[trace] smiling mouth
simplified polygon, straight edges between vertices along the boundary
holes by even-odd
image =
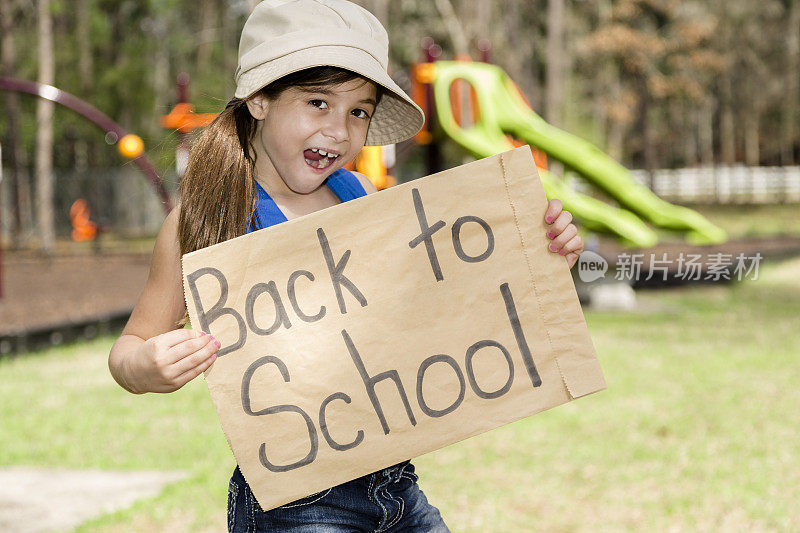
[[[313,168],[320,170],[326,168],[339,157],[339,154],[331,153],[321,149],[314,148],[312,149],[308,149],[304,151],[304,157],[307,164]]]

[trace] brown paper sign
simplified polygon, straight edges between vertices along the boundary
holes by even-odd
[[[549,252],[544,219],[546,200],[529,147],[522,147],[183,255],[184,288],[192,326],[211,333],[223,343],[218,357],[205,376],[224,431],[241,470],[262,507],[266,510],[600,390],[606,387],[564,256]]]

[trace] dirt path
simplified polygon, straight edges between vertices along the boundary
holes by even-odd
[[[128,507],[141,498],[157,496],[166,484],[183,479],[186,475],[180,472],[118,472],[90,470],[41,469],[14,467],[0,469],[0,531],[37,533],[44,532],[69,531],[89,519]]]
[[[150,254],[112,255],[88,255],[56,256],[49,261],[30,253],[4,253],[2,269],[3,283],[3,295],[0,299],[0,336],[17,335],[25,331],[38,330],[70,323],[83,323],[122,313],[129,313],[137,300],[147,278]]]

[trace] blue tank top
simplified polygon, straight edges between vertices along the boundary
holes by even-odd
[[[256,208],[253,219],[248,227],[248,233],[287,221],[286,217],[261,185],[256,180]],[[356,176],[351,172],[343,168],[332,173],[327,179],[325,183],[340,200],[344,202],[366,195],[366,191]]]

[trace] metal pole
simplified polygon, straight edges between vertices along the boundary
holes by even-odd
[[[190,150],[189,141],[189,134],[180,130],[178,132],[178,144],[176,148],[176,174],[179,183],[182,179],[188,166],[188,162]],[[184,73],[180,73],[177,78],[178,103],[189,103],[189,86],[190,78],[188,74]]]
[[[441,152],[438,143],[433,139],[427,146],[427,160],[428,174],[432,174],[442,170]],[[433,88],[430,83],[425,85],[427,107],[424,111],[428,122],[430,134],[434,134],[436,127],[436,115]],[[425,62],[432,63],[440,59],[442,52],[441,47],[435,43],[431,37],[427,37],[423,39],[422,44]]]

